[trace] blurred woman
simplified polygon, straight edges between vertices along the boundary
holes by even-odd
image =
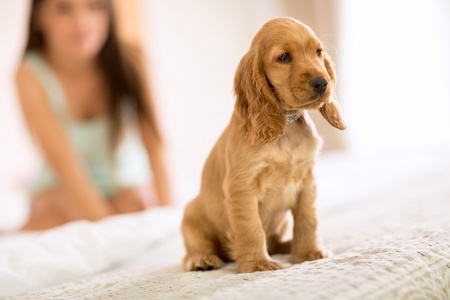
[[[163,143],[156,119],[142,58],[137,49],[121,44],[118,39],[112,3],[108,0],[33,0],[32,5],[28,41],[25,54],[16,76],[18,90],[24,115],[35,139],[43,154],[43,163],[29,191],[32,197],[30,216],[22,230],[43,230],[74,220],[85,219],[95,221],[112,214],[139,211],[153,205],[167,205],[171,203],[167,169],[164,163]]]

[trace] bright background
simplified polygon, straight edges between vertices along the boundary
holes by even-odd
[[[337,65],[338,75],[338,98],[349,126],[345,133],[337,132],[317,117],[318,131],[324,136],[326,152],[344,151],[356,157],[393,149],[407,152],[411,149],[430,145],[436,147],[450,141],[450,1],[389,0],[320,0],[312,1],[290,0],[182,0],[115,0],[125,5],[132,2],[140,8],[136,19],[141,28],[142,42],[147,58],[160,120],[167,143],[176,198],[179,203],[185,203],[198,193],[202,166],[215,142],[228,123],[234,106],[234,99],[232,87],[235,70],[241,58],[249,48],[252,38],[263,24],[271,18],[282,16],[294,17],[306,23],[314,30]],[[0,110],[0,229],[17,227],[26,214],[27,201],[23,186],[29,181],[38,156],[22,119],[13,83],[13,74],[22,53],[28,19],[28,0],[0,0]]]

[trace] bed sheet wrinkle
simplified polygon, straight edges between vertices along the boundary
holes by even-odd
[[[180,225],[181,209],[165,208],[155,208],[148,211],[131,215],[124,215],[114,216],[95,223],[84,221],[73,222],[63,226],[37,234],[17,234],[0,238],[0,297],[22,293],[76,279],[110,269],[146,251],[177,232]]]

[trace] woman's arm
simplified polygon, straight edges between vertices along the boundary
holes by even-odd
[[[172,199],[171,190],[166,158],[165,151],[163,144],[160,138],[155,136],[154,132],[150,126],[145,119],[141,118],[139,122],[140,129],[143,142],[147,151],[148,156],[150,160],[150,164],[154,175],[155,186],[156,190],[159,200],[160,205],[164,206],[173,204]]]
[[[166,151],[159,127],[151,88],[151,80],[146,68],[146,63],[142,51],[139,49],[127,47],[123,49],[130,65],[134,69],[141,81],[140,87],[143,98],[143,109],[148,110],[145,112],[142,111],[137,113],[140,130],[141,134],[141,138],[146,149],[154,176],[154,182],[160,205],[171,205],[173,202],[171,191],[169,170],[167,164]]]
[[[55,116],[52,111],[43,89],[37,79],[25,66],[21,66],[16,75],[16,81],[20,100],[25,118],[37,141],[40,145],[44,156],[54,169],[59,176],[61,183],[73,197],[72,197],[87,220],[98,220],[111,214],[112,212],[109,205],[101,196],[89,179],[81,159],[73,148]]]

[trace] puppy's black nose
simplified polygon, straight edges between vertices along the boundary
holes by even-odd
[[[325,78],[321,77],[317,78],[315,78],[310,81],[309,84],[315,92],[320,93],[318,94],[323,94],[326,90],[328,83],[328,82]]]

